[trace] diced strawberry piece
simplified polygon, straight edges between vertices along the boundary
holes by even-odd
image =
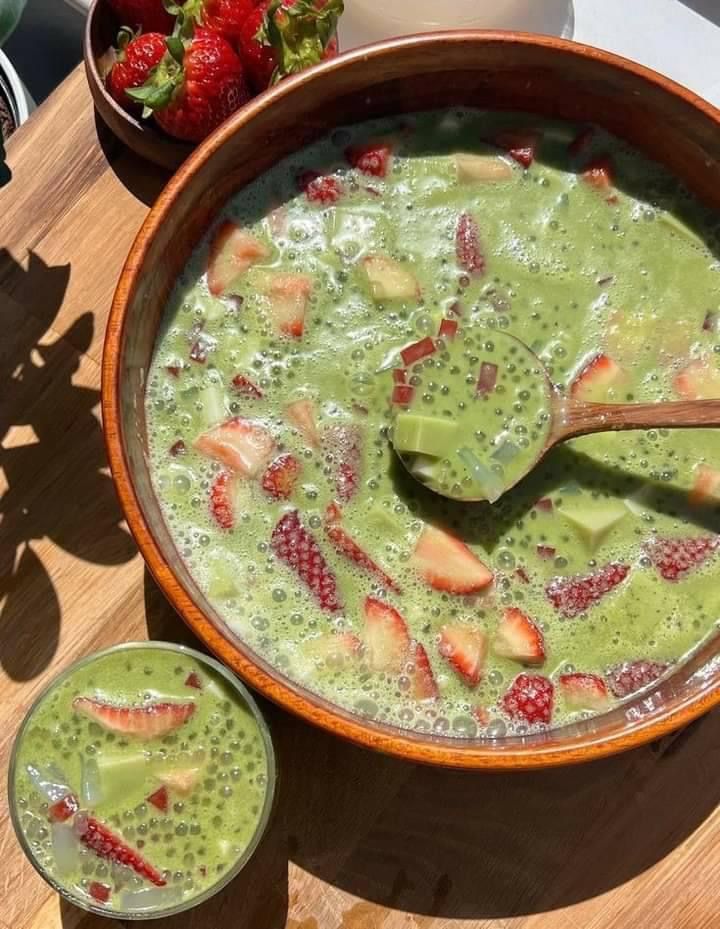
[[[677,581],[683,579],[694,569],[698,568],[717,552],[720,541],[720,536],[701,536],[699,537],[669,538],[656,538],[646,544],[645,549],[653,564],[663,578],[669,581]]]
[[[650,685],[663,675],[669,667],[668,663],[649,660],[636,660],[619,664],[608,669],[606,675],[612,693],[619,698],[625,698]]]
[[[458,262],[461,268],[471,274],[483,274],[487,263],[481,250],[479,228],[474,218],[468,213],[463,213],[459,218],[456,231],[456,250]]]
[[[90,719],[109,731],[121,735],[135,736],[144,740],[163,737],[181,727],[192,717],[196,708],[194,703],[181,703],[161,702],[138,705],[116,705],[85,697],[76,697],[72,704],[74,710]]]
[[[506,608],[493,640],[493,651],[499,656],[511,659],[526,665],[540,665],[544,663],[546,656],[543,634],[535,623],[527,615],[517,608]]]
[[[205,364],[211,349],[211,343],[205,335],[201,333],[198,337],[192,344],[189,353],[189,359],[194,362],[200,364]]]
[[[316,448],[321,444],[320,434],[317,426],[314,401],[307,399],[302,399],[289,404],[285,409],[285,414],[290,423],[298,430],[309,445]]]
[[[66,795],[59,800],[49,806],[48,814],[50,821],[60,823],[65,822],[75,814],[79,808],[77,797],[71,793]]]
[[[378,142],[372,142],[368,144],[348,147],[345,152],[346,159],[350,165],[365,174],[381,178],[386,177],[391,167],[393,149],[388,143]]]
[[[215,478],[210,488],[209,503],[211,517],[222,530],[231,530],[235,524],[235,475],[226,471],[222,471]]]
[[[356,426],[340,424],[336,424],[326,427],[322,434],[322,445],[327,462],[333,470],[337,495],[342,503],[348,503],[359,490],[362,459],[362,439],[360,429]]]
[[[166,786],[162,786],[155,791],[146,798],[146,801],[162,812],[167,812],[169,808],[169,794]]]
[[[538,499],[535,504],[535,508],[543,512],[553,512],[554,507],[553,500],[548,497]]]
[[[583,576],[556,577],[546,586],[546,594],[557,610],[564,616],[570,618],[580,615],[597,603],[609,592],[619,585],[626,578],[630,571],[630,566],[617,563],[610,563],[592,574]]]
[[[218,228],[211,243],[208,261],[208,287],[212,295],[219,296],[228,292],[239,277],[243,274],[254,264],[270,257],[270,250],[266,245],[249,233],[232,222],[225,221]]]
[[[439,695],[439,691],[426,650],[420,643],[415,642],[411,647],[411,656],[406,671],[410,681],[410,695],[417,700],[436,699]]]
[[[204,688],[200,677],[197,673],[193,671],[188,676],[185,681],[185,686],[200,690]]]
[[[482,361],[476,389],[477,393],[481,395],[485,395],[494,391],[497,383],[498,370],[498,366],[492,363]]]
[[[407,385],[397,385],[394,389],[392,395],[392,403],[398,405],[406,406],[411,404],[414,396],[414,387]]]
[[[204,455],[220,462],[233,471],[245,477],[254,477],[267,463],[275,447],[275,442],[268,429],[256,422],[240,417],[235,417],[200,435],[194,442],[194,447]]]
[[[270,301],[270,314],[273,327],[277,334],[297,338],[302,337],[306,312],[313,286],[312,279],[305,274],[275,273],[268,277],[266,293]]]
[[[276,556],[295,572],[324,610],[333,613],[342,609],[338,595],[336,578],[328,565],[315,539],[302,524],[297,511],[291,511],[282,517],[273,531],[271,539],[271,546]]]
[[[554,558],[556,554],[556,550],[554,547],[541,544],[536,545],[536,550],[539,557],[545,559],[550,559]]]
[[[193,790],[199,781],[202,771],[201,766],[193,766],[184,769],[161,771],[157,776],[165,788],[183,796],[188,796]]]
[[[714,469],[704,464],[699,464],[695,470],[693,485],[689,495],[689,502],[693,505],[701,505],[707,503],[720,503],[720,471]]]
[[[701,358],[690,362],[676,375],[673,381],[673,388],[680,396],[688,400],[709,399],[720,399],[720,369],[712,358]]]
[[[305,643],[304,651],[312,657],[327,664],[340,665],[356,659],[361,655],[363,648],[362,643],[358,636],[352,633],[328,633],[316,637]]]
[[[396,384],[402,385],[406,384],[407,376],[407,371],[404,369],[394,369],[392,373],[393,373],[393,382]]]
[[[515,570],[514,574],[524,583],[526,584],[530,582],[530,579],[528,574],[524,567],[520,567]]]
[[[170,365],[166,367],[166,372],[174,378],[179,378],[181,371],[181,367],[177,365]]]
[[[408,346],[400,352],[404,364],[409,367],[422,359],[432,354],[436,351],[436,345],[434,339],[427,337]]]
[[[583,181],[593,187],[602,192],[609,192],[613,185],[614,181],[614,167],[610,157],[604,156],[595,160],[586,166],[581,175]]]
[[[457,333],[458,325],[457,320],[444,318],[441,323],[438,335],[442,338],[453,339]]]
[[[604,680],[597,675],[585,673],[568,673],[559,676],[559,683],[567,705],[570,709],[583,710],[601,710],[609,706],[610,700],[607,687]]]
[[[432,588],[449,593],[464,595],[476,593],[486,587],[493,579],[493,574],[463,542],[446,532],[436,527],[426,526],[419,537],[410,560],[411,564]]]
[[[400,613],[388,604],[368,596],[364,603],[365,629],[365,638],[368,655],[368,661],[371,668],[376,671],[400,673],[409,655],[411,646],[407,625]]]
[[[88,892],[91,897],[98,902],[102,903],[106,903],[109,901],[111,894],[111,890],[110,886],[93,880],[88,886]]]
[[[326,512],[325,531],[327,536],[337,551],[362,569],[375,576],[385,588],[400,593],[400,589],[395,581],[387,575],[379,565],[372,559],[344,529],[340,524],[341,512],[338,506],[332,503]]]
[[[243,374],[237,374],[232,381],[232,386],[236,393],[254,399],[262,399],[263,393],[259,387]]]
[[[491,717],[487,709],[481,705],[477,705],[472,708],[471,712],[480,727],[486,728],[489,725]]]
[[[83,844],[101,858],[108,860],[132,869],[135,873],[159,887],[165,886],[166,882],[161,873],[141,856],[139,852],[127,845],[123,839],[94,817],[82,812],[76,815],[74,823],[74,831]]]
[[[503,697],[501,703],[506,714],[512,719],[518,721],[524,721],[531,724],[549,724],[552,717],[554,698],[554,686],[548,678],[540,675],[530,675],[522,673],[518,676]]]
[[[540,139],[540,134],[534,131],[526,130],[505,132],[496,137],[495,142],[501,148],[505,149],[510,156],[525,168],[529,168],[535,158]]]
[[[462,679],[471,687],[477,686],[482,678],[487,654],[487,640],[485,635],[482,631],[463,624],[444,625],[440,632],[438,651],[450,664]]]
[[[321,175],[312,171],[305,171],[298,178],[298,186],[303,191],[310,202],[325,205],[330,205],[339,201],[345,192],[343,186],[337,178],[330,175]]]
[[[173,457],[177,457],[185,455],[187,452],[187,448],[185,443],[183,440],[179,440],[173,444],[169,450],[169,454]]]
[[[588,148],[595,136],[595,131],[593,127],[586,127],[579,132],[568,147],[568,151],[574,158],[581,154]]]
[[[290,497],[298,481],[301,471],[301,463],[291,454],[283,454],[274,460],[268,467],[262,479],[262,488],[273,500],[284,500]]]
[[[589,360],[575,377],[570,387],[570,395],[577,400],[585,400],[603,398],[606,394],[608,388],[622,379],[624,372],[616,362],[606,354],[601,353]]]
[[[712,310],[707,310],[702,327],[702,331],[715,333],[720,330],[720,313]]]

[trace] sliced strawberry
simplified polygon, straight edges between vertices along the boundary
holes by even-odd
[[[364,174],[381,178],[386,177],[391,167],[393,150],[390,144],[382,142],[372,142],[367,144],[348,147],[345,152],[345,156],[349,164]]]
[[[506,608],[493,640],[493,650],[496,655],[514,660],[526,665],[540,665],[544,663],[546,656],[543,634],[535,623],[524,613],[516,608]]]
[[[411,404],[414,396],[414,387],[407,385],[398,385],[393,389],[392,398],[392,403],[398,405],[407,406]]]
[[[619,698],[625,698],[650,685],[665,673],[669,667],[668,663],[649,660],[636,660],[619,664],[608,669],[606,675],[612,693]]]
[[[554,558],[556,554],[556,550],[554,547],[541,544],[536,545],[536,551],[539,557],[545,559],[549,560]]]
[[[630,571],[630,566],[618,563],[610,563],[590,575],[554,578],[546,587],[546,594],[557,610],[564,616],[570,618],[580,615],[597,603],[609,592],[619,585],[626,578]]]
[[[262,488],[273,500],[284,500],[290,497],[296,485],[302,470],[300,462],[291,454],[283,454],[270,463],[262,479]]]
[[[233,471],[245,477],[254,477],[267,463],[275,447],[274,439],[268,430],[262,424],[240,417],[235,417],[198,436],[193,446],[204,455],[220,462]]]
[[[586,127],[578,133],[568,147],[569,153],[574,157],[581,155],[589,146],[593,140],[595,135],[595,131],[593,127]]]
[[[474,218],[468,213],[463,213],[459,218],[456,230],[456,251],[458,262],[461,268],[471,274],[482,274],[486,266],[485,258],[482,252],[478,225]]]
[[[473,594],[485,588],[493,579],[493,574],[463,542],[446,532],[436,527],[426,526],[419,537],[410,560],[411,565],[415,568],[429,585],[435,589],[454,594]]]
[[[340,508],[336,504],[331,504],[326,512],[325,529],[326,535],[337,551],[362,569],[375,576],[385,588],[400,593],[400,589],[396,582],[386,574],[380,566],[372,559],[344,529],[340,524],[341,514]]]
[[[439,691],[426,650],[420,643],[414,642],[411,647],[411,655],[410,660],[406,668],[406,672],[410,682],[410,695],[417,700],[436,699],[439,695]]]
[[[306,586],[322,608],[330,613],[338,612],[341,608],[335,576],[329,567],[315,539],[302,524],[297,511],[291,511],[283,516],[274,528],[271,539],[271,546],[276,556],[294,571]]]
[[[308,275],[287,273],[274,273],[267,278],[264,292],[270,301],[270,317],[275,332],[279,335],[299,338],[303,336],[306,311],[313,286],[312,280]]]
[[[75,814],[79,808],[77,797],[70,792],[49,806],[48,812],[48,816],[51,821],[60,823],[65,822]]]
[[[704,464],[699,464],[695,470],[693,484],[692,488],[689,494],[689,501],[692,505],[713,504],[720,503],[720,471],[714,469]]]
[[[422,359],[432,354],[436,351],[436,345],[434,339],[427,337],[408,346],[400,352],[404,364],[409,367]]]
[[[200,677],[197,673],[193,671],[188,676],[185,681],[185,686],[200,690],[204,688]]]
[[[690,362],[673,378],[673,388],[680,396],[688,400],[709,399],[715,399],[720,398],[720,369],[712,358],[701,358]]]
[[[457,333],[458,325],[457,320],[444,318],[441,322],[438,334],[440,338],[453,339]]]
[[[363,647],[362,643],[358,636],[352,633],[328,633],[316,637],[306,642],[303,649],[306,653],[317,660],[330,665],[341,665],[356,659],[361,655]]]
[[[259,387],[243,374],[237,374],[232,381],[232,387],[237,394],[254,399],[262,399],[263,393]]]
[[[480,630],[464,624],[443,625],[440,632],[438,651],[450,664],[462,679],[471,687],[477,686],[482,678],[487,654],[487,639],[484,633]]]
[[[162,786],[155,791],[146,798],[146,801],[159,810],[163,812],[167,812],[169,808],[169,796],[167,786]]]
[[[135,873],[159,887],[165,886],[166,882],[161,873],[141,856],[139,852],[127,845],[123,839],[94,817],[84,812],[80,812],[76,816],[74,822],[74,831],[83,844],[101,858],[108,860],[132,869]]]
[[[554,698],[554,687],[551,681],[546,677],[539,675],[520,674],[503,697],[501,703],[506,714],[512,719],[518,721],[524,721],[531,724],[549,724],[552,717]]]
[[[235,524],[235,500],[236,476],[230,472],[222,471],[215,478],[210,489],[209,501],[210,515],[221,530],[232,530]]]
[[[656,538],[645,545],[645,549],[653,564],[663,578],[669,581],[677,581],[683,579],[694,569],[699,567],[715,554],[720,543],[720,536],[701,536],[699,537],[667,538]]]
[[[139,705],[116,705],[85,697],[76,697],[72,704],[74,710],[95,722],[107,730],[116,734],[134,736],[144,740],[163,737],[181,727],[192,717],[196,708],[194,703],[180,703],[162,702]]]
[[[288,405],[285,409],[285,415],[288,420],[301,434],[310,447],[320,447],[321,441],[316,419],[315,406],[312,400],[306,399],[301,399]]]
[[[400,613],[388,604],[368,596],[364,603],[365,629],[365,638],[368,655],[368,661],[371,668],[376,671],[400,673],[410,653],[411,643],[406,623]]]
[[[88,892],[91,897],[98,902],[102,903],[106,903],[109,901],[111,894],[111,889],[109,885],[95,881],[92,881],[88,886]]]
[[[329,175],[321,175],[312,171],[305,171],[298,178],[298,186],[305,194],[308,201],[325,205],[330,205],[338,202],[344,194],[344,188],[342,184],[336,177]]]
[[[159,773],[157,777],[166,789],[170,790],[183,796],[188,796],[193,790],[199,781],[202,773],[202,769],[199,765],[177,770],[170,770]]]
[[[587,362],[573,380],[570,387],[570,394],[574,399],[582,401],[594,399],[603,399],[607,394],[608,388],[617,383],[623,378],[624,373],[621,367],[607,355],[602,353],[595,356]]]
[[[584,182],[602,192],[610,192],[613,186],[614,180],[614,167],[611,159],[607,156],[603,156],[593,161],[586,166],[581,175]]]
[[[604,680],[597,675],[585,673],[571,673],[560,675],[559,683],[568,708],[578,710],[601,710],[609,706],[610,700],[607,687]]]
[[[208,287],[212,295],[219,296],[228,292],[239,277],[243,274],[254,264],[270,257],[270,250],[266,245],[245,230],[230,221],[225,221],[218,228],[210,246],[208,262]]]
[[[334,424],[325,428],[322,434],[322,445],[327,463],[332,468],[338,497],[345,504],[351,500],[359,489],[361,473],[362,455],[362,437],[360,429],[354,425]]]
[[[540,133],[530,130],[520,130],[518,131],[510,131],[502,133],[496,137],[495,141],[499,148],[503,148],[511,157],[525,168],[529,168],[535,159],[537,150],[541,137]]]
[[[406,384],[407,376],[407,371],[404,369],[394,369],[392,373],[393,375],[393,380],[394,384],[402,385]]]

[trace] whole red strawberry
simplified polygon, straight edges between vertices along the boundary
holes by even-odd
[[[121,24],[146,32],[159,32],[165,35],[171,34],[173,28],[174,20],[171,14],[166,11],[162,0],[108,0],[110,6]]]
[[[122,29],[119,34],[115,63],[107,76],[107,87],[113,98],[123,107],[131,108],[135,105],[125,92],[130,88],[137,88],[144,84],[149,78],[152,71],[159,63],[167,51],[166,36],[156,32],[142,33],[136,36],[127,29]]]
[[[147,111],[152,111],[159,126],[169,134],[180,139],[198,143],[250,98],[241,61],[230,44],[219,35],[200,28],[190,40],[172,37],[167,40],[168,53],[143,87],[128,92],[133,99],[143,103]]]
[[[197,25],[222,36],[235,45],[239,43],[245,22],[261,0],[187,0],[177,12],[182,12],[183,16],[193,18]]]
[[[344,9],[343,0],[262,0],[245,21],[239,37],[239,51],[253,89],[257,94],[284,77],[301,71],[337,54],[338,50],[336,32],[338,20]]]

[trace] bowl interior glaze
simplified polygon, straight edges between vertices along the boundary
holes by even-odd
[[[498,769],[532,768],[588,760],[645,743],[687,723],[720,702],[720,637],[716,637],[659,686],[603,716],[533,736],[463,741],[403,731],[354,716],[293,683],[262,660],[229,631],[189,575],[166,528],[149,476],[143,399],[146,375],[168,292],[196,244],[229,196],[281,159],[342,124],[378,116],[458,105],[530,111],[540,115],[597,122],[673,170],[709,207],[720,208],[720,112],[681,87],[640,66],[599,50],[558,39],[511,33],[458,32],[407,38],[360,49],[289,80],[242,109],[199,148],[171,181],[143,225],[122,274],[109,320],[103,364],[103,415],[111,467],[128,522],[155,579],[182,617],[219,657],[265,695],[309,721],[360,744],[417,761],[455,767]]]

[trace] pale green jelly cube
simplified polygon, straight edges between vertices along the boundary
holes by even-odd
[[[602,501],[588,500],[576,501],[563,503],[558,509],[558,513],[576,530],[590,551],[595,551],[615,526],[627,516],[629,511],[624,503],[618,500],[607,499]]]
[[[229,599],[238,595],[238,573],[234,564],[221,557],[212,560],[208,573],[209,579],[208,591],[211,598],[222,599]]]
[[[443,419],[410,413],[400,413],[396,418],[393,436],[393,443],[396,449],[401,452],[428,455],[438,458],[445,456],[455,445],[457,428],[456,423]]]

